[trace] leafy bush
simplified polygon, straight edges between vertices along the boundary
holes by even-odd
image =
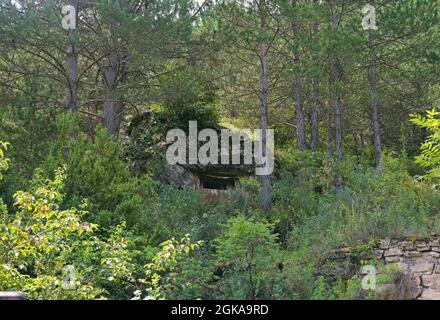
[[[61,209],[60,205],[63,201],[64,183],[66,179],[65,168],[60,168],[55,171],[54,180],[45,179],[38,170],[32,185],[33,192],[18,191],[14,196],[17,214],[8,216],[5,206],[0,203],[0,290],[22,290],[30,299],[92,299],[109,297],[116,298],[139,298],[143,293],[147,293],[149,298],[162,298],[162,277],[172,270],[180,255],[197,249],[202,243],[191,243],[188,234],[179,242],[173,239],[163,243],[162,248],[152,259],[150,263],[139,266],[139,253],[133,246],[123,223],[111,229],[107,239],[97,237],[97,225],[81,220],[88,213],[82,208]],[[5,161],[3,151],[0,155],[0,161]]]
[[[242,216],[237,216],[228,220],[225,233],[216,240],[217,262],[224,270],[224,279],[222,279],[226,297],[237,299],[255,299],[260,295],[263,285],[265,272],[269,269],[276,270],[277,264],[274,262],[277,251],[277,236],[271,233],[273,225],[248,219]]]
[[[143,289],[135,291],[135,299],[140,299],[144,293],[146,295],[145,299],[164,299],[163,293],[166,283],[171,277],[164,278],[164,273],[173,271],[176,265],[183,254],[187,254],[201,247],[202,242],[191,243],[189,236],[189,234],[187,234],[179,241],[173,238],[161,244],[161,250],[153,257],[152,261],[145,266],[146,270],[144,279],[140,279],[140,282],[146,287]]]
[[[16,193],[15,200],[19,212],[14,216],[4,216],[0,224],[1,233],[0,242],[0,276],[1,290],[20,290],[26,292],[32,298],[96,298],[103,292],[91,283],[90,275],[83,269],[79,269],[75,276],[76,280],[70,277],[69,290],[65,290],[64,284],[61,280],[63,269],[66,265],[74,265],[78,267],[82,263],[75,263],[70,259],[73,250],[79,250],[85,252],[83,245],[78,245],[82,241],[86,242],[91,241],[97,244],[93,237],[93,231],[97,228],[93,224],[82,222],[80,218],[84,213],[75,209],[60,210],[58,205],[62,199],[61,191],[64,179],[64,170],[60,169],[56,172],[55,179],[39,186],[33,194],[21,191]]]
[[[5,158],[5,153],[7,150],[9,144],[5,142],[1,142],[0,140],[0,182],[3,178],[2,172],[6,171],[8,169],[9,165],[9,159]]]
[[[430,134],[422,145],[421,148],[422,153],[416,157],[416,162],[425,168],[429,168],[428,176],[436,181],[440,181],[440,113],[434,109],[426,112],[426,117],[416,114],[411,115],[411,122],[412,122],[422,128],[424,128],[430,131]]]

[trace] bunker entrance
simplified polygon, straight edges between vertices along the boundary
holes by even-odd
[[[236,182],[237,178],[231,177],[212,176],[206,175],[201,175],[199,176],[200,182],[200,187],[204,189],[219,190],[225,190],[234,189],[236,185]]]

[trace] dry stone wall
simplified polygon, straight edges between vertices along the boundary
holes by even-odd
[[[420,239],[410,238],[402,240],[398,240],[384,239],[379,241],[373,251],[375,256],[378,261],[382,261],[386,264],[394,263],[398,265],[403,272],[410,280],[413,287],[411,299],[432,300],[440,300],[440,236],[432,236],[425,239]]]
[[[324,275],[328,281],[343,278],[347,279],[356,274],[363,276],[360,272],[360,261],[373,259],[378,262],[377,274],[379,275],[385,271],[380,266],[393,264],[399,268],[396,268],[398,276],[393,283],[378,284],[375,293],[376,299],[429,300],[440,300],[440,236],[434,235],[427,238],[384,239],[377,241],[373,247],[372,253],[370,250],[365,251],[347,247],[327,252],[323,260],[317,265],[318,275]]]

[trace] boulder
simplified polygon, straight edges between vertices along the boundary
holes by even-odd
[[[189,187],[193,186],[193,181],[192,174],[190,171],[179,165],[172,165],[168,164],[164,166],[163,171],[163,175],[165,180],[169,183],[177,185],[181,187]]]
[[[425,274],[430,274],[433,272],[434,264],[435,263],[423,262],[419,262],[421,263],[416,263],[415,265],[411,267],[411,272]]]

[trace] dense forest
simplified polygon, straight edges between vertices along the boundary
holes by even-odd
[[[303,0],[0,0],[0,291],[22,291],[28,299],[368,299],[379,297],[361,285],[360,267],[373,264],[383,272],[382,282],[397,279],[402,269],[383,266],[368,254],[381,238],[419,238],[440,233],[440,1],[432,0]],[[259,129],[264,133],[274,129],[274,170],[267,175],[241,174],[233,187],[220,185],[227,196],[208,197],[204,190],[181,182],[181,176],[171,181],[166,156],[168,132],[175,128],[189,134],[189,121],[197,121],[198,128]],[[341,271],[326,261],[327,253],[342,247],[355,248],[350,262]],[[263,150],[270,143],[262,137]]]

